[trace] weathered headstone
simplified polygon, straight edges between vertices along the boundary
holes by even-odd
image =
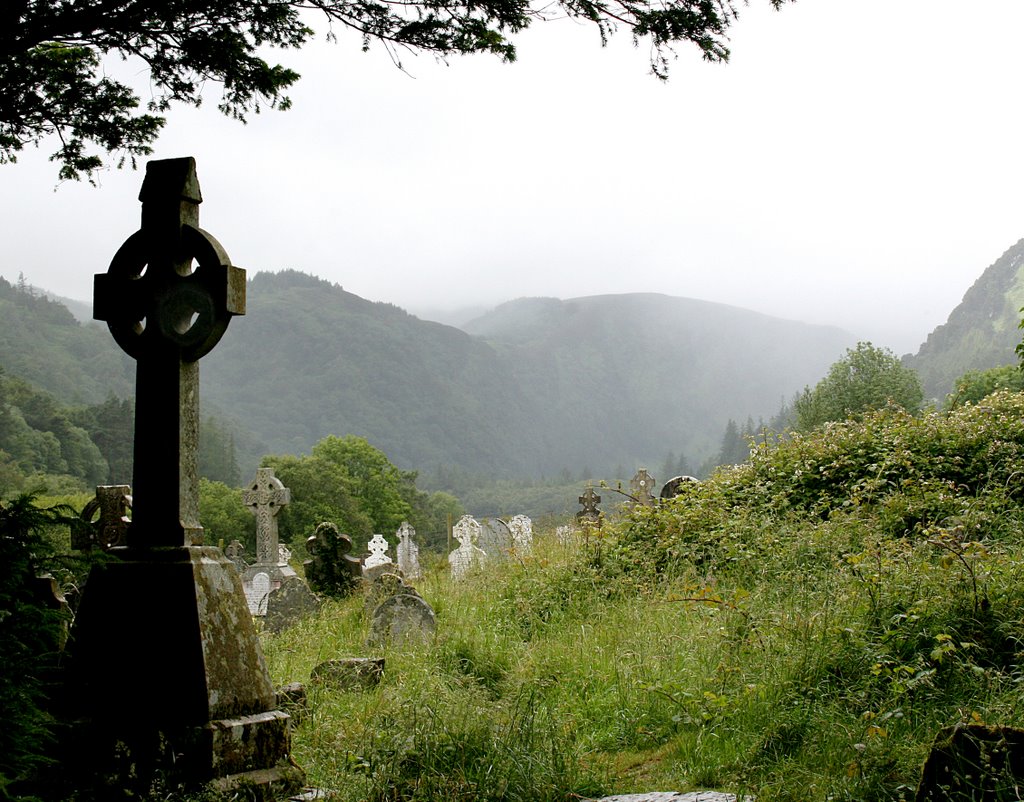
[[[637,505],[650,506],[653,504],[653,494],[655,482],[654,478],[649,474],[646,468],[640,468],[633,477],[630,482],[630,492]]]
[[[403,522],[396,534],[399,540],[396,550],[398,567],[404,576],[411,580],[422,578],[422,570],[418,558],[419,552],[418,545],[414,542],[415,530],[408,522]]]
[[[370,646],[402,645],[417,641],[423,642],[432,639],[436,631],[436,620],[434,612],[430,605],[417,594],[403,593],[389,597],[377,607],[373,614],[368,642]]]
[[[279,587],[268,591],[264,626],[268,631],[277,633],[318,612],[321,606],[321,601],[298,576],[283,580]]]
[[[576,515],[577,522],[582,526],[587,527],[600,527],[602,517],[599,507],[601,500],[601,496],[594,491],[593,487],[588,486],[584,492],[578,499],[582,508]]]
[[[367,584],[366,597],[364,608],[365,613],[370,619],[378,606],[392,596],[403,594],[419,595],[414,587],[406,583],[403,577],[395,573],[383,573]]]
[[[266,612],[267,598],[272,588],[270,576],[265,572],[259,571],[251,576],[247,584],[243,584],[243,588],[249,610],[252,615],[259,616],[264,616]]]
[[[481,526],[472,516],[463,515],[453,528],[453,537],[459,542],[460,546],[449,554],[450,571],[452,579],[461,580],[473,571],[481,569],[486,563],[488,555],[476,545],[480,536]]]
[[[685,486],[699,483],[698,479],[692,476],[686,475],[680,475],[673,478],[666,482],[661,489],[659,496],[662,500],[674,498],[680,494]]]
[[[302,777],[289,763],[288,716],[275,709],[276,698],[234,565],[215,547],[203,547],[198,511],[199,360],[217,344],[232,315],[244,314],[245,278],[214,238],[198,227],[199,187],[192,158],[149,162],[142,190],[142,227],[120,247],[107,272],[95,278],[95,318],[106,321],[115,340],[137,363],[135,440],[132,513],[120,559],[95,566],[86,585],[69,646],[69,714],[75,722],[73,746],[63,760],[74,765],[82,778],[114,778],[120,789],[146,787],[159,773],[168,784],[211,784],[222,789],[240,783],[284,789]]]
[[[305,576],[313,590],[322,595],[334,597],[346,596],[361,582],[362,564],[360,560],[350,554],[353,545],[350,536],[338,532],[337,526],[330,522],[323,522],[317,526],[314,534],[307,539],[306,548],[312,559],[304,562]]]
[[[281,509],[290,503],[290,490],[275,476],[273,468],[259,468],[254,480],[243,493],[243,502],[255,516],[257,524],[256,541],[256,564],[265,565],[276,565],[279,561],[279,544],[277,516]]]
[[[243,501],[256,517],[256,560],[242,572],[242,582],[251,614],[257,616],[267,615],[266,598],[270,591],[281,587],[284,581],[298,576],[288,564],[290,552],[279,543],[277,516],[281,509],[290,503],[290,490],[275,476],[272,468],[259,468],[253,481],[243,493]],[[267,576],[271,585],[264,592],[253,587],[256,577]]]
[[[572,545],[575,540],[575,528],[568,525],[558,525],[555,531],[556,540],[560,545],[565,546]]]
[[[224,548],[224,554],[236,567],[240,574],[244,572],[248,565],[244,557],[245,550],[243,545],[238,539],[234,540]]]
[[[487,555],[488,559],[496,563],[502,563],[508,561],[513,551],[514,544],[512,532],[507,522],[499,518],[485,518],[479,522],[479,533],[475,542]]]
[[[532,520],[528,516],[519,514],[514,516],[509,520],[508,525],[511,534],[513,550],[516,555],[521,556],[528,556],[532,554],[533,542]]]
[[[103,550],[126,545],[127,531],[131,521],[129,514],[131,507],[131,487],[127,485],[96,486],[96,496],[85,505],[80,516],[84,525],[73,527],[71,534],[72,538],[72,548],[79,550],[86,550],[97,547]],[[98,518],[93,524],[93,519],[98,513]]]

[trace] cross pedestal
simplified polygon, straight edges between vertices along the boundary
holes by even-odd
[[[113,776],[120,787],[164,782],[168,786],[215,783],[225,787],[241,779],[270,796],[301,781],[301,773],[289,764],[288,716],[276,709],[276,698],[234,565],[217,548],[203,546],[198,513],[198,360],[216,345],[232,315],[244,314],[245,277],[213,237],[198,228],[199,185],[191,158],[149,162],[142,190],[142,227],[116,252],[107,274],[96,275],[94,317],[106,321],[117,343],[137,361],[136,419],[132,511],[126,546],[110,550],[122,559],[95,567],[85,587],[68,651],[67,709],[76,717],[73,761],[94,777]]]

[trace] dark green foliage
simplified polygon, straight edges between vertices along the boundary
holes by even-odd
[[[46,705],[44,672],[55,665],[56,653],[62,642],[62,629],[68,623],[61,612],[42,602],[35,579],[46,565],[51,549],[45,535],[47,527],[66,522],[71,511],[63,508],[39,509],[31,496],[23,495],[9,502],[0,502],[0,663],[0,706],[4,723],[0,730],[0,796],[7,798],[3,790],[7,784],[24,778],[44,762],[43,754],[50,739],[48,727],[50,719],[44,709]]]
[[[165,121],[160,115],[176,103],[200,106],[203,86],[211,80],[223,85],[219,111],[240,120],[264,107],[287,109],[291,103],[285,93],[300,76],[292,70],[265,60],[269,47],[299,48],[315,35],[308,22],[324,22],[330,38],[347,29],[359,36],[364,50],[379,42],[397,59],[402,48],[444,55],[489,52],[511,62],[517,53],[509,36],[523,31],[532,21],[562,14],[596,24],[603,42],[619,25],[652,44],[652,70],[665,78],[672,45],[682,41],[696,45],[706,59],[719,62],[728,58],[727,31],[737,14],[730,0],[677,0],[665,5],[642,0],[623,0],[611,7],[601,0],[564,0],[551,9],[536,9],[521,0],[418,2],[402,8],[380,0],[315,0],[295,2],[225,0],[201,4],[129,0],[115,4],[99,0],[49,2],[22,0],[8,4],[0,17],[0,162],[13,161],[24,147],[56,133],[61,145],[51,158],[59,162],[61,179],[90,175],[104,163],[98,152],[119,154],[122,162],[148,153]],[[154,94],[144,114],[137,111],[141,101],[131,88],[110,77],[108,53],[144,61]],[[308,8],[320,13],[310,16],[303,13]],[[785,0],[769,0],[777,8]]]
[[[71,416],[74,423],[84,429],[99,449],[109,468],[105,483],[114,484],[132,484],[134,436],[134,407],[133,402],[110,395],[105,402],[85,407],[72,411]]]
[[[122,398],[130,398],[134,392],[134,362],[117,347],[106,327],[95,323],[79,324],[63,304],[50,300],[27,285],[15,287],[0,276],[0,358],[6,372],[53,394],[61,403],[74,406],[103,403],[112,393]]]
[[[199,456],[199,472],[202,477],[237,488],[241,482],[241,474],[236,457],[234,433],[228,425],[214,416],[208,416],[202,420],[200,431]]]
[[[862,342],[852,349],[847,349],[845,356],[832,365],[826,377],[817,384],[814,389],[806,388],[794,403],[798,429],[806,431],[831,421],[838,421],[892,404],[912,412],[918,411],[923,401],[923,393],[920,381],[912,369],[907,368],[887,349],[874,347],[870,343]]]
[[[0,494],[6,494],[21,487],[30,476],[43,474],[68,475],[77,479],[83,488],[107,481],[108,468],[103,456],[86,431],[72,422],[73,413],[59,406],[50,394],[33,389],[28,383],[5,375],[0,368],[0,464],[6,465],[5,473],[0,474],[10,484],[0,485]]]
[[[242,490],[236,487],[230,487],[223,483],[200,478],[200,521],[204,529],[204,541],[209,544],[226,546],[237,539],[244,545],[247,554],[255,554],[256,520],[250,509],[245,506],[242,500]]]
[[[1024,372],[1015,364],[982,371],[970,371],[957,380],[954,392],[947,396],[945,407],[951,409],[969,403],[977,404],[990,394],[998,390],[1020,391],[1024,390]]]
[[[356,553],[364,549],[370,537],[376,532],[391,537],[404,520],[424,530],[418,542],[439,547],[446,541],[445,519],[461,510],[457,500],[446,494],[426,494],[415,488],[416,474],[400,472],[384,454],[362,438],[329,436],[316,444],[308,457],[270,456],[263,459],[263,466],[273,468],[278,479],[291,490],[292,502],[277,515],[282,539],[298,545],[305,542],[321,522],[331,522],[352,538]]]

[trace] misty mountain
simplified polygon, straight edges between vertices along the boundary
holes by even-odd
[[[651,294],[511,301],[465,325],[466,331],[420,319],[391,304],[370,302],[311,275],[289,271],[254,274],[247,285],[247,315],[233,320],[219,346],[201,363],[202,416],[214,415],[231,427],[243,474],[248,475],[264,453],[304,453],[327,434],[364,436],[400,466],[428,471],[440,466],[499,477],[553,475],[560,471],[608,473],[616,466],[660,465],[670,450],[698,462],[718,448],[727,420],[769,419],[792,394],[817,381],[855,338],[837,329],[796,323],[724,305]],[[131,396],[134,363],[119,352],[103,325],[78,323],[61,303],[8,286],[0,327],[4,369],[49,390],[66,403],[97,402],[112,391],[122,397]]]
[[[965,294],[962,301],[951,313],[946,323],[937,327],[927,338],[917,354],[904,357],[904,364],[916,370],[921,378],[927,396],[941,400],[954,389],[955,381],[967,371],[980,370],[1016,363],[1015,345],[1021,341],[1021,333],[1018,327],[1024,302],[1024,238],[1010,248],[994,263],[986,269]]]

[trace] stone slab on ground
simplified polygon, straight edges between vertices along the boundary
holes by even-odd
[[[615,795],[595,800],[584,800],[584,802],[753,802],[753,797],[746,796],[739,800],[735,794],[715,791],[699,791],[686,793],[676,792],[654,792],[634,794]]]

